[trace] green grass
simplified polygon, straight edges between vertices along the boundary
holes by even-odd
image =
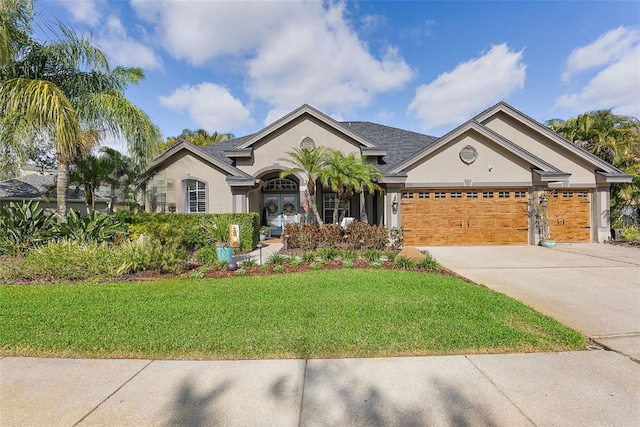
[[[350,269],[212,280],[192,279],[132,283],[31,286],[0,286],[0,355],[163,358],[279,358],[423,355],[439,354],[576,350],[584,347],[584,337],[526,306],[484,287],[469,284],[452,277],[396,270],[361,270]]]

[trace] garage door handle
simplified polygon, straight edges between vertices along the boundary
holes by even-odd
[[[467,221],[467,228],[470,228],[470,223],[471,222]]]
[[[460,227],[463,228],[463,222],[461,219],[460,223]]]

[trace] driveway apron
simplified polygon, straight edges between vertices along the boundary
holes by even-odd
[[[560,244],[552,249],[535,246],[424,247],[445,267],[473,281],[510,296],[575,329],[603,346],[619,352],[640,361],[640,250],[636,248],[604,244]]]

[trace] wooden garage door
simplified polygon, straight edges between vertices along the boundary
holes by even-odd
[[[588,190],[557,190],[552,193],[549,204],[549,215],[548,213],[550,237],[558,242],[589,242],[591,239],[590,216],[590,194]]]
[[[402,192],[401,205],[402,224],[405,244],[413,246],[422,245],[478,245],[501,244],[526,244],[528,240],[528,195],[526,190],[501,189],[481,190],[463,190],[416,190]]]

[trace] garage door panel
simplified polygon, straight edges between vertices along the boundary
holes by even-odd
[[[407,198],[410,196],[403,196],[402,209],[402,224],[405,231],[405,243],[413,245],[467,245],[490,244],[507,244],[511,243],[526,244],[528,240],[528,211],[522,205],[522,199],[515,199],[513,191],[499,191],[463,190],[440,191],[429,191],[430,199]],[[518,232],[517,228],[524,228],[525,232]],[[520,193],[526,195],[526,191],[519,190]]]
[[[589,192],[585,190],[560,190],[555,192],[549,201],[549,225],[550,237],[558,242],[587,242],[591,241],[591,232],[590,225],[591,221]]]

